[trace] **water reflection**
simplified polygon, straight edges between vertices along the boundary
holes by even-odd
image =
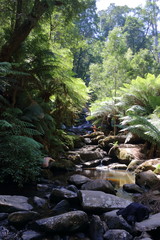
[[[135,177],[134,173],[129,172],[124,170],[111,170],[107,168],[102,166],[103,167],[93,168],[87,169],[83,169],[80,171],[78,173],[86,176],[92,179],[101,179],[108,180],[112,182],[116,188],[120,188],[121,187],[125,184],[130,184],[135,183]]]

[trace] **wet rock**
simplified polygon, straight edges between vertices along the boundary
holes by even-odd
[[[88,145],[92,143],[91,139],[89,138],[84,138],[84,140],[85,144],[89,144]]]
[[[9,213],[17,211],[24,211],[22,210],[27,211],[32,210],[33,207],[29,204],[28,203],[28,198],[23,196],[18,196],[4,195],[0,195],[0,212],[4,212]]]
[[[82,150],[84,151],[79,152],[80,156],[83,161],[89,161],[98,159],[102,159],[103,157],[104,156],[100,153],[102,152],[96,151],[84,150],[86,151]]]
[[[136,184],[124,184],[123,186],[123,190],[127,191],[125,192],[134,193],[143,193],[143,189],[141,188]]]
[[[105,150],[109,151],[109,150],[114,144],[115,143],[117,142],[118,144],[120,143],[124,143],[126,138],[126,137],[125,135],[113,136],[109,135],[111,136],[108,136],[103,139],[99,140],[98,145],[100,147]]]
[[[8,221],[12,224],[17,226],[22,225],[28,222],[37,218],[38,216],[39,218],[39,214],[37,212],[31,211],[18,211],[20,212],[15,212],[10,214],[8,217]]]
[[[38,207],[43,208],[46,204],[46,200],[42,198],[40,198],[36,196],[34,196],[33,201],[37,208]]]
[[[104,235],[104,240],[118,240],[116,239],[121,240],[131,240],[133,239],[132,235],[127,232],[127,231],[119,229],[115,229],[113,230],[108,230]]]
[[[56,188],[52,189],[52,191],[50,195],[50,201],[53,202],[58,202],[64,199],[70,200],[71,201],[72,199],[72,202],[77,200],[78,199],[77,197],[77,193],[69,190],[65,188],[61,187],[63,188]]]
[[[67,212],[72,211],[72,208],[70,203],[66,200],[63,200],[59,202],[51,211],[52,215],[57,215],[62,214]]]
[[[97,132],[93,132],[89,134],[83,136],[86,138],[87,136],[87,138],[91,138],[91,139],[96,137],[99,136],[104,136],[104,132],[96,131]]]
[[[2,226],[0,226],[0,240],[7,239],[9,235],[9,231],[6,227]]]
[[[151,216],[147,219],[141,222],[137,222],[135,225],[135,230],[141,232],[148,232],[152,230],[156,229],[160,227],[160,220],[159,222],[160,217],[160,213],[156,213],[158,214],[149,215]]]
[[[86,168],[96,167],[100,165],[102,160],[103,159],[98,159],[96,160],[88,161],[82,164],[83,167]]]
[[[160,179],[156,176],[158,175],[154,174],[150,169],[149,171],[141,172],[136,174],[135,181],[137,185],[148,188],[153,188],[159,184],[160,184]]]
[[[89,211],[100,212],[104,212],[108,211],[125,207],[131,203],[131,201],[123,199],[119,197],[99,191],[81,190],[80,189],[81,199],[81,203],[84,210]]]
[[[123,229],[127,231],[127,232],[131,232],[133,231],[132,226],[127,223],[123,217],[117,215],[117,210],[115,210],[107,212],[102,215],[102,218],[106,223],[109,229]]]
[[[90,235],[91,240],[103,240],[103,236],[105,231],[105,227],[103,222],[101,220],[99,216],[95,215],[93,215],[90,222],[89,233],[89,237]]]
[[[113,162],[112,158],[108,157],[106,157],[102,159],[101,162],[102,166],[107,166]]]
[[[86,213],[82,211],[72,211],[67,213],[66,213],[55,216],[48,218],[41,219],[36,221],[36,226],[39,230],[47,232],[53,232],[51,233],[58,232],[62,233],[78,231],[79,230],[87,227],[88,225],[88,217]]]
[[[98,144],[99,140],[104,139],[106,137],[103,135],[99,135],[91,139],[92,144]]]
[[[37,240],[41,238],[42,236],[43,235],[35,231],[29,230],[24,232],[23,233],[21,237],[21,240],[36,240],[37,238]]]
[[[115,196],[116,192],[117,191],[115,191],[113,186],[108,180],[96,179],[97,180],[92,180],[82,185],[81,188],[82,190],[86,190],[101,191],[107,193],[114,194]]]
[[[67,189],[74,192],[78,194],[79,190],[78,189],[75,185],[70,185],[65,188]]]
[[[66,157],[74,163],[74,164],[78,164],[83,163],[83,162],[79,154],[74,152],[75,151],[69,151],[71,152],[67,152],[70,154]]]
[[[91,180],[89,178],[79,174],[75,174],[71,176],[68,181],[69,181],[69,183],[76,185],[78,187],[79,187],[83,184]]]
[[[134,240],[152,240],[152,239],[148,233],[146,232],[141,232],[143,233],[139,236],[134,238]]]
[[[112,169],[115,170],[113,169],[117,170],[115,169],[120,170],[126,170],[127,169],[127,165],[125,164],[113,163],[109,165],[108,164],[109,169]]]
[[[115,151],[115,155],[118,159],[120,163],[126,164],[129,165],[129,164],[134,158],[134,156],[132,152],[132,147],[131,149],[125,148],[117,148]]]
[[[145,171],[151,170],[152,171],[156,170],[156,167],[159,163],[160,165],[160,158],[156,158],[158,159],[153,159],[147,160],[145,161],[136,168],[136,173],[139,173]]]
[[[138,166],[142,164],[145,160],[136,160],[138,159],[134,160],[136,159],[132,160],[129,164],[127,168],[127,171],[135,171],[133,170],[137,169]]]
[[[47,184],[37,184],[37,190],[40,191],[46,191],[50,189],[49,185]]]

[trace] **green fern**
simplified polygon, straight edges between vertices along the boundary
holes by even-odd
[[[128,131],[133,133],[136,134],[143,139],[147,140],[147,141],[152,143],[155,144],[155,141],[159,146],[160,144],[160,122],[160,118],[159,118],[155,116],[155,117],[151,119],[147,119],[146,117],[138,116],[127,116],[123,118],[121,119],[123,119],[121,123],[124,128],[124,129],[120,131]],[[126,125],[130,125],[128,126],[126,128]]]
[[[36,181],[40,173],[42,161],[43,161],[43,156],[40,148],[43,146],[37,142],[31,138],[30,138],[23,136],[11,136],[9,135],[1,139],[0,146],[0,182],[10,182],[10,181],[14,182],[18,184],[18,186],[23,186],[23,184],[32,181]]]

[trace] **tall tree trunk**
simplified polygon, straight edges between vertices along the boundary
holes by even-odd
[[[33,8],[31,12],[23,22],[18,26],[14,29],[13,34],[12,34],[10,39],[2,48],[0,54],[0,61],[7,61],[9,62],[13,60],[11,59],[14,54],[18,49],[21,45],[21,44],[28,36],[33,28],[35,27],[39,20],[49,7],[47,3],[47,1],[43,0],[44,1],[36,0],[35,0]],[[55,1],[54,4],[56,6],[62,5],[63,4],[59,1]]]

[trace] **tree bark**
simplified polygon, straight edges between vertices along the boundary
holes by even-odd
[[[47,1],[43,0],[44,1],[36,0],[35,0],[33,8],[31,12],[23,22],[22,24],[14,29],[13,34],[12,34],[10,39],[2,48],[0,54],[0,61],[3,62],[10,62],[12,61],[12,57],[17,50],[18,50],[21,45],[22,42],[27,38],[31,31],[36,25],[44,13],[48,10],[49,6],[48,7]],[[62,5],[62,2],[59,1],[55,1],[54,4],[58,6]]]

